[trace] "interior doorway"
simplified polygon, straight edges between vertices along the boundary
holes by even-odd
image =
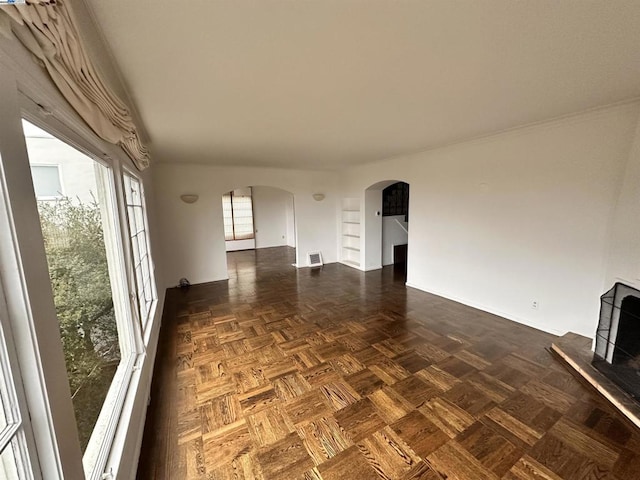
[[[372,185],[365,190],[364,213],[365,249],[365,270],[372,270],[392,265],[394,269],[406,282],[406,276],[408,260],[409,200],[409,183],[395,180],[385,180]]]
[[[252,187],[246,187],[233,190],[222,195],[222,201],[223,217],[225,240],[225,247],[226,251],[251,250],[256,248],[253,197],[253,191]]]
[[[257,255],[261,255],[261,264],[268,264],[267,258],[274,262],[287,262],[288,267],[295,262],[297,241],[294,202],[294,197],[292,193],[279,188],[267,186],[247,186],[224,193],[222,197],[223,223],[227,256],[227,265],[230,275],[236,272],[239,261],[243,264],[257,262]],[[267,250],[278,250],[277,254],[267,254]],[[233,255],[232,252],[245,252]]]

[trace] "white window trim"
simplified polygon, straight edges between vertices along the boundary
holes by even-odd
[[[46,431],[41,421],[40,428],[30,434],[31,464],[35,478],[41,478],[41,471],[48,470],[57,473],[62,478],[62,468],[55,439],[50,434],[49,426],[54,424],[51,415],[47,384],[43,380],[42,360],[35,344],[34,333],[36,329],[28,294],[24,282],[25,274],[19,251],[14,250],[16,239],[16,228],[8,205],[7,186],[4,175],[0,175],[0,215],[0,277],[6,287],[7,300],[3,300],[9,322],[12,328],[15,350],[19,352],[18,361],[21,369],[29,371],[33,373],[22,380],[26,393],[24,401],[20,403],[30,410],[22,414],[24,419],[34,415],[46,421]],[[43,467],[38,468],[38,456]],[[42,451],[50,453],[43,458]],[[0,157],[0,167],[4,166]]]
[[[109,208],[103,209],[103,214],[108,215],[103,224],[112,232],[105,231],[105,240],[114,306],[117,310],[116,316],[121,355],[121,359],[97,420],[89,442],[82,458],[84,472],[88,480],[101,480],[113,448],[115,437],[128,393],[132,386],[134,368],[139,356],[143,354],[141,333],[132,317],[132,313],[128,299],[129,283],[127,276],[127,262],[125,258],[125,246],[129,240],[121,228],[124,200],[117,186],[117,179],[122,177],[117,163],[105,156],[101,159],[95,152],[100,150],[91,140],[76,132],[55,118],[48,117],[44,120],[38,116],[29,98],[22,97],[22,117],[38,127],[50,133],[59,140],[78,150],[94,161],[107,168],[106,179],[107,197],[110,202]],[[119,279],[118,272],[122,272],[126,278]],[[102,184],[101,179],[96,178],[97,184]]]
[[[33,437],[40,467],[39,476],[45,471],[51,479],[80,478],[84,475],[76,430],[67,426],[74,421],[71,400],[64,397],[64,391],[68,392],[68,386],[56,380],[64,377],[65,367],[61,346],[56,348],[57,325],[47,320],[56,317],[52,298],[39,297],[39,293],[51,288],[48,275],[41,233],[37,226],[38,216],[22,129],[17,76],[20,69],[7,60],[0,49],[0,90],[3,94],[0,103],[0,179],[2,185],[0,199],[0,276],[3,281],[9,318],[12,324],[14,341],[21,371],[30,373],[22,377],[28,408],[32,419]]]
[[[127,243],[128,262],[131,267],[129,270],[129,281],[131,286],[130,293],[132,308],[139,316],[139,311],[132,300],[138,296],[134,257],[132,249],[133,245],[131,239],[130,223],[128,206],[124,190],[125,181],[124,176],[127,175],[137,180],[141,187],[140,196],[143,214],[144,230],[149,266],[149,274],[150,286],[152,294],[152,300],[149,306],[146,319],[139,318],[139,323],[142,329],[144,346],[148,345],[152,321],[155,317],[158,300],[158,294],[155,279],[155,264],[149,234],[148,214],[146,200],[146,193],[143,180],[140,176],[127,166],[122,166],[121,187],[123,191],[123,197],[125,208],[125,214],[127,222],[126,226],[128,234]]]
[[[88,479],[101,479],[104,472],[124,404],[124,400],[131,385],[131,381],[138,348],[137,336],[127,299],[126,263],[124,257],[123,235],[119,227],[118,217],[119,205],[117,194],[115,168],[92,155],[88,155],[93,160],[108,167],[104,175],[96,175],[97,190],[104,189],[104,197],[111,205],[101,205],[107,262],[117,325],[121,359],[102,407],[83,457],[83,462]]]
[[[30,415],[27,406],[25,393],[23,389],[23,383],[17,356],[15,349],[15,344],[2,284],[0,278],[0,324],[1,330],[0,337],[0,357],[6,361],[2,363],[3,376],[6,383],[11,384],[6,386],[10,404],[11,419],[14,423],[11,429],[6,429],[7,437],[7,444],[16,439],[18,443],[20,458],[27,465],[21,464],[17,465],[21,478],[28,480],[37,480],[41,478],[40,471],[30,419]],[[4,445],[6,440],[2,439],[0,443],[0,450]]]

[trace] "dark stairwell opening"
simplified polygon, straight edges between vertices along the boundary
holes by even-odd
[[[402,182],[397,182],[385,188],[382,193],[382,213],[383,217],[398,216],[403,216],[403,220],[397,220],[401,228],[408,231],[409,213],[409,184]],[[406,282],[407,276],[408,243],[403,244],[397,244],[393,246],[393,258],[394,276]]]

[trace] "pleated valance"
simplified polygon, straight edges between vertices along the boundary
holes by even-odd
[[[105,84],[98,74],[87,52],[83,46],[70,4],[64,0],[27,0],[26,4],[5,6],[0,11],[11,18],[11,28],[14,34],[33,55],[40,60],[60,92],[96,134],[106,141],[120,146],[133,161],[138,169],[142,170],[149,166],[149,154],[147,149],[142,143],[128,108]]]

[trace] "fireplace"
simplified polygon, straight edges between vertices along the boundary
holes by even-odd
[[[616,283],[611,290],[602,295],[601,300],[600,318],[596,336],[596,344],[593,362],[594,367],[604,374],[635,399],[640,402],[640,291],[623,283]]]

